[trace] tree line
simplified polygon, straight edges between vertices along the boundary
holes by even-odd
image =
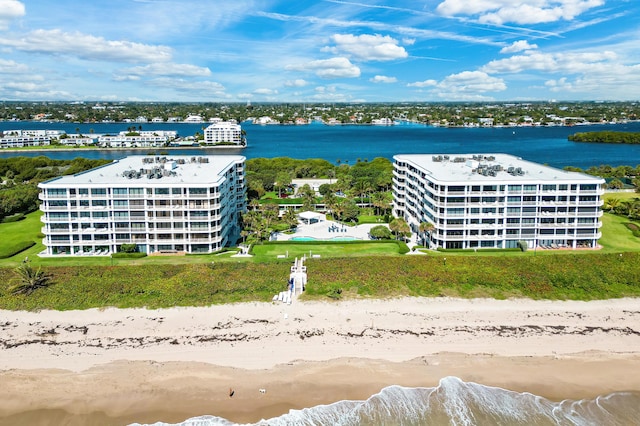
[[[599,143],[624,144],[640,144],[640,132],[603,131],[597,131],[595,132],[579,132],[568,136],[568,140],[576,142]]]
[[[71,160],[54,160],[44,156],[34,157],[20,157],[0,158],[0,221],[9,216],[21,213],[26,214],[36,210],[39,205],[37,184],[41,182],[63,175],[69,175],[81,172],[109,162],[109,160],[91,160],[83,158],[78,158]]]

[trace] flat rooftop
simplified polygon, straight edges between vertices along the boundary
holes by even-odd
[[[45,182],[45,184],[54,186],[89,185],[103,186],[110,185],[118,186],[123,185],[154,185],[182,186],[191,184],[215,183],[222,180],[224,172],[231,166],[236,163],[245,161],[245,157],[236,155],[206,155],[202,156],[166,155],[161,156],[149,155],[136,155],[126,157],[103,166],[70,176],[64,176]]]
[[[506,181],[510,182],[517,181],[527,182],[540,181],[556,182],[583,181],[591,183],[604,183],[603,179],[581,173],[571,172],[524,160],[511,154],[410,154],[393,156],[395,161],[410,164],[419,169],[438,181],[449,182],[473,182],[486,183]]]

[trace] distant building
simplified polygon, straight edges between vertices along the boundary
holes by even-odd
[[[52,138],[57,137],[57,134],[48,134],[46,130],[7,130],[0,133],[0,149],[16,148],[20,148],[32,146],[45,146],[50,145]]]
[[[111,135],[102,135],[98,137],[98,145],[104,148],[156,148],[165,146],[169,140],[168,136],[162,135],[162,136],[154,134],[137,135],[129,136],[125,133],[113,136]]]
[[[182,122],[189,123],[203,123],[204,121],[203,117],[199,115],[190,115]]]
[[[242,132],[241,126],[234,122],[224,122],[220,121],[210,125],[204,130],[204,143],[208,145],[231,144],[242,146],[246,145]]]
[[[136,244],[138,251],[150,254],[161,252],[211,253],[225,246],[235,244],[240,235],[239,216],[245,209],[244,156],[219,155],[194,157],[184,156],[165,157],[149,156],[131,156],[92,170],[71,176],[63,176],[39,184],[44,237],[45,255],[106,255],[120,250],[122,244]]]
[[[585,247],[596,248],[600,233],[604,188],[604,179],[577,173],[560,170],[504,154],[480,155],[416,155],[394,155],[393,200],[393,215],[406,219],[413,232],[426,239],[429,247],[452,249],[517,248],[522,240],[530,248],[578,248]],[[420,225],[424,222],[434,226],[431,232],[419,232]]]

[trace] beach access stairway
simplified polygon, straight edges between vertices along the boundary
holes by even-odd
[[[305,289],[307,281],[307,269],[304,263],[305,257],[299,258],[301,259],[296,258],[293,265],[291,266],[291,270],[289,278],[287,282],[287,289],[274,296],[272,300],[274,302],[280,302],[288,304],[291,304],[297,294],[301,294]]]

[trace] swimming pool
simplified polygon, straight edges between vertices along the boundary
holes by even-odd
[[[311,237],[293,237],[288,241],[294,241],[301,242],[308,241],[306,242],[313,241],[323,241],[332,242],[349,241],[353,241],[357,240],[357,238],[351,237],[335,237],[326,239],[322,239]]]

